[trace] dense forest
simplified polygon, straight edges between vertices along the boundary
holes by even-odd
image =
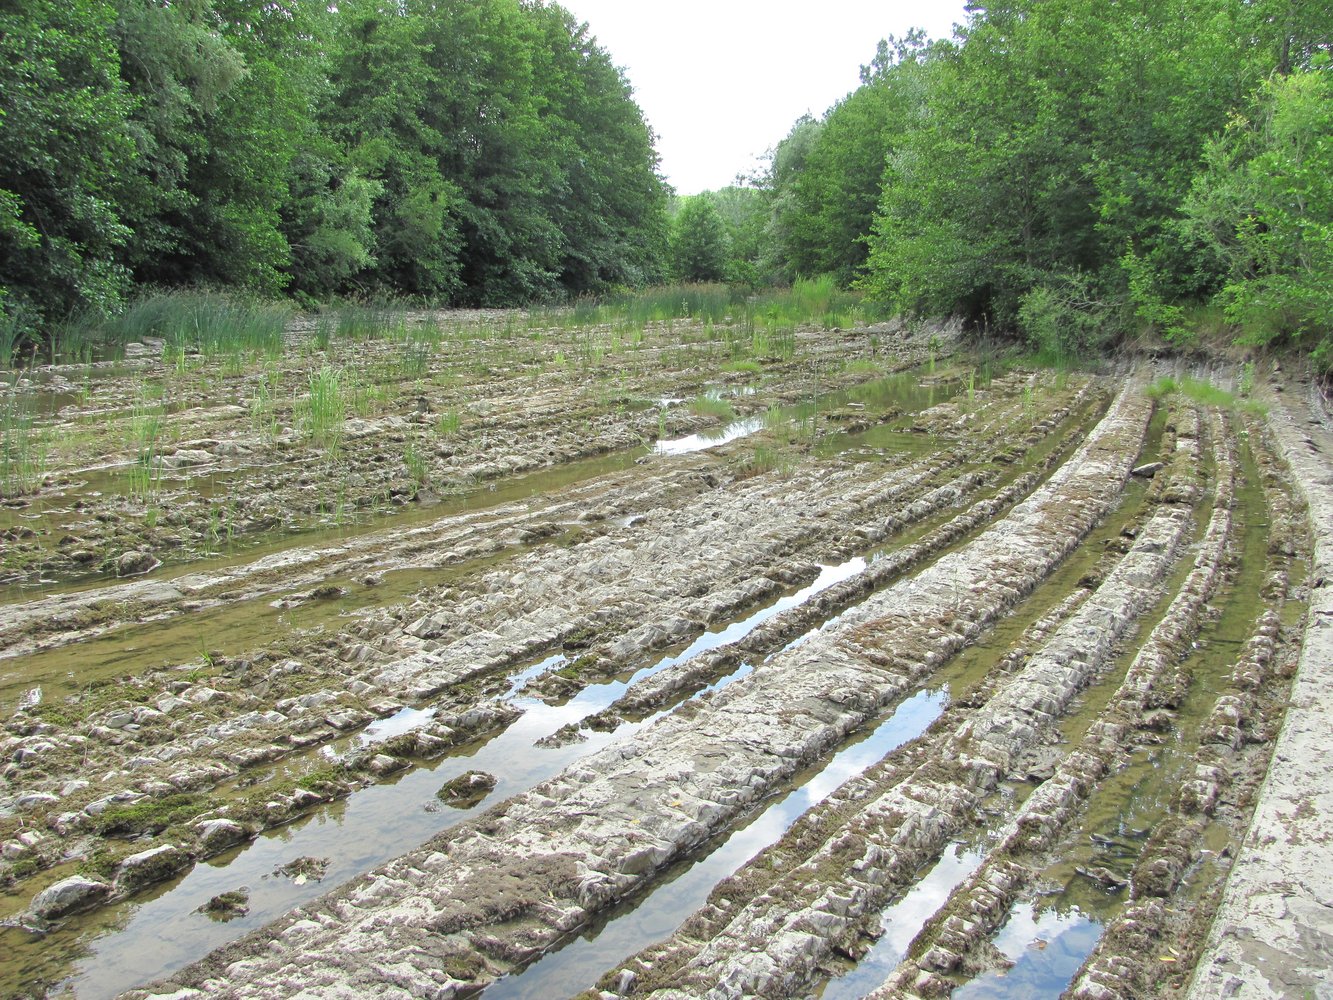
[[[507,304],[653,280],[663,252],[665,192],[656,169],[652,135],[611,57],[559,6],[514,0],[342,0],[336,5],[290,0],[3,0],[0,13],[0,264],[8,313],[51,319],[78,309],[114,309],[138,286],[210,286],[307,299],[387,293],[446,303]]]
[[[1022,332],[1048,356],[1094,351],[1145,331],[1177,341],[1217,326],[1255,343],[1296,337],[1324,368],[1333,363],[1333,162],[1333,6],[1304,0],[1137,0],[1015,0],[972,6],[970,19],[954,39],[931,41],[918,33],[882,42],[859,87],[819,119],[802,118],[775,148],[767,173],[745,185],[707,194],[678,214],[673,246],[690,248],[676,263],[679,276],[778,283],[828,272],[904,313],[960,314],[982,329]]]
[[[1320,0],[1022,0],[972,5],[955,38],[932,40],[917,32],[881,42],[857,89],[819,118],[802,117],[772,151],[767,172],[724,190],[675,200],[658,174],[652,136],[623,73],[567,11],[539,0],[349,0],[334,7],[302,0],[0,0],[0,303],[11,338],[76,313],[114,312],[140,288],[202,286],[319,302],[335,297],[399,296],[435,303],[497,305],[559,300],[672,278],[753,287],[826,274],[905,314],[960,314],[981,330],[1020,331],[1048,355],[1087,352],[1144,332],[1182,340],[1211,325],[1256,341],[1295,339],[1325,367],[1333,363],[1333,9]]]

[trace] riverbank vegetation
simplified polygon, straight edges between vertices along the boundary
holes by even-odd
[[[779,283],[826,272],[900,312],[962,316],[978,329],[1021,333],[1049,359],[1101,352],[1120,340],[1142,336],[1180,342],[1214,329],[1253,345],[1290,340],[1328,368],[1333,299],[1333,75],[1330,71],[1333,16],[1325,5],[1299,2],[1217,3],[1211,0],[1102,4],[1086,0],[1022,1],[970,6],[971,16],[953,39],[931,41],[919,32],[881,43],[858,88],[820,118],[802,117],[773,151],[767,173],[742,187],[706,194],[727,226],[733,280]]]
[[[960,316],[980,332],[1022,335],[1050,361],[1101,353],[1123,340],[1184,343],[1204,332],[1250,345],[1292,343],[1326,369],[1333,361],[1326,318],[1333,310],[1333,13],[1305,0],[1122,2],[1025,0],[975,6],[950,40],[913,33],[881,42],[856,89],[818,118],[802,117],[773,149],[766,172],[723,190],[675,199],[658,173],[652,133],[611,55],[562,7],[537,0],[350,1],[337,6],[229,0],[82,0],[74,5],[38,0],[0,13],[0,362],[120,327],[169,289],[309,307],[337,300],[479,306],[596,301],[666,280],[727,283],[747,293],[809,279],[857,289],[888,313]]]
[[[0,262],[3,344],[49,334],[55,323],[118,314],[138,289],[204,287],[309,303],[337,297],[399,296],[437,303],[495,305],[580,295],[658,277],[665,199],[648,128],[619,69],[571,15],[558,6],[509,0],[386,3],[358,0],[336,5],[213,0],[166,4],[151,0],[37,2],[0,9]]]

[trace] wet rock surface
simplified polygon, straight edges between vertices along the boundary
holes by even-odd
[[[497,781],[495,777],[485,772],[469,771],[443,785],[436,794],[437,799],[449,807],[460,809],[467,809],[479,804],[495,788]]]
[[[41,891],[32,901],[29,908],[37,916],[48,919],[62,916],[76,910],[92,906],[110,891],[110,886],[102,882],[80,876],[71,876]]]
[[[914,676],[946,656],[1028,590],[1068,552],[1113,503],[1141,442],[1150,406],[1125,394],[1067,468],[988,533],[904,583],[872,596],[824,633],[725,689],[688,720],[670,715],[625,744],[591,756],[576,770],[507,803],[490,818],[468,826],[335,895],[339,930],[337,941],[317,929],[301,936],[300,953],[325,968],[326,988],[341,979],[352,989],[374,989],[374,972],[353,971],[357,956],[381,950],[379,914],[391,914],[396,938],[423,942],[458,935],[475,951],[482,926],[493,949],[518,932],[527,947],[560,934],[571,907],[592,914],[617,899],[669,860],[698,843],[903,692]],[[240,995],[295,974],[297,957],[270,951],[241,977],[228,972],[228,989]],[[893,634],[898,666],[881,662],[885,633]],[[506,878],[486,876],[502,858]],[[424,880],[404,879],[406,869],[425,871]],[[308,908],[301,919],[319,924],[318,911]],[[286,939],[281,924],[273,930],[275,943]],[[509,915],[499,926],[487,913]],[[419,966],[423,986],[430,974]]]
[[[1239,930],[1201,959],[1208,923],[1263,779],[1297,661],[1303,532],[1268,455],[1263,419],[1146,397],[1138,378],[1004,372],[960,393],[966,364],[880,386],[864,361],[890,339],[898,366],[926,348],[892,329],[798,333],[794,356],[719,374],[717,332],[690,324],[645,330],[642,351],[554,367],[540,360],[586,336],[553,329],[526,345],[500,336],[451,342],[464,378],[443,377],[436,356],[416,379],[389,379],[330,443],[303,426],[300,400],[265,405],[260,380],[309,378],[289,357],[236,383],[245,399],[212,399],[178,385],[154,495],[131,495],[77,460],[135,418],[97,388],[86,394],[101,431],[82,439],[76,410],[51,418],[66,438],[48,481],[0,518],[14,589],[0,619],[1,700],[0,874],[12,891],[0,908],[0,944],[13,955],[0,986],[39,995],[66,977],[77,995],[106,996],[164,974],[158,994],[246,996],[462,996],[505,976],[498,995],[567,995],[594,985],[606,996],[804,996],[864,963],[861,994],[931,996],[1029,960],[1002,945],[1015,913],[1052,891],[1101,905],[1106,927],[1082,970],[1064,977],[1074,996],[1183,989],[1196,963],[1241,981],[1257,955]],[[965,839],[980,855],[936,900],[906,961],[872,981],[885,905],[922,890],[932,863]],[[1158,820],[1087,838],[1079,824],[1154,754],[1179,775]],[[939,717],[848,779],[838,760],[929,695]],[[1237,573],[1266,609],[1233,648],[1211,632]],[[677,875],[739,850],[757,830],[768,836],[690,893],[702,907],[661,924]],[[1272,525],[1245,528],[1256,501],[1231,507],[1238,456],[1258,455]],[[1265,858],[1278,832],[1306,831],[1308,809],[1285,797],[1246,851]],[[1294,908],[1272,918],[1284,955],[1321,926]],[[725,399],[739,418],[721,445],[690,436],[720,423],[691,397]],[[577,976],[549,979],[567,941],[596,956],[601,934],[608,953]],[[1198,657],[1226,652],[1226,682],[1198,709]],[[150,955],[134,942],[137,909],[170,932]],[[1287,451],[1304,451],[1322,476],[1321,437],[1296,423]],[[1297,957],[1273,981],[1319,985]],[[664,929],[621,948],[620,922]],[[945,681],[994,641],[966,685]],[[810,809],[773,819],[796,789]],[[398,346],[369,345],[364,364],[380,365]],[[158,372],[151,349],[134,363]]]

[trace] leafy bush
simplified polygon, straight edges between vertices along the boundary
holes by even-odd
[[[1054,274],[1020,298],[1018,319],[1020,328],[1042,363],[1061,365],[1094,356],[1118,330],[1118,306],[1098,297],[1088,276],[1076,273]]]
[[[723,220],[710,196],[701,195],[686,199],[673,221],[670,237],[670,248],[673,274],[682,281],[695,282],[724,281],[730,272],[731,242]]]
[[[1242,340],[1259,345],[1281,337],[1313,341],[1313,358],[1323,370],[1333,369],[1333,338],[1327,318],[1333,314],[1333,146],[1333,84],[1327,73],[1316,70],[1276,77],[1262,83],[1248,115],[1235,115],[1225,131],[1205,147],[1205,166],[1184,206],[1189,232],[1212,249],[1228,265],[1228,282],[1219,297],[1229,319],[1243,326]]]

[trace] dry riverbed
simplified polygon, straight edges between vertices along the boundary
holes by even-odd
[[[113,363],[32,371],[5,389],[10,455],[0,520],[0,942],[4,996],[486,997],[1016,997],[1281,996],[1328,988],[1330,804],[1318,764],[1330,682],[1323,636],[1330,437],[1321,402],[1275,376],[1268,410],[1165,390],[1150,363],[1113,375],[1029,370],[954,352],[950,329],[800,327],[779,341],[690,320],[586,326],[506,313],[412,315],[352,340],[295,323],[280,357],[168,358],[151,342]]]

